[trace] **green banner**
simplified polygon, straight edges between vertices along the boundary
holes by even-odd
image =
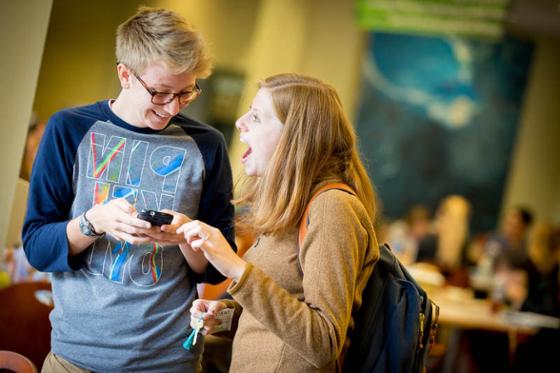
[[[378,31],[412,33],[443,35],[461,35],[491,38],[500,38],[503,33],[503,21],[509,0],[357,0],[357,14],[359,26],[367,30]]]

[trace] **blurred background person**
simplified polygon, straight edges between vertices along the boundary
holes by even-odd
[[[440,201],[435,217],[433,231],[420,240],[416,262],[421,263],[432,263],[445,277],[447,283],[464,287],[468,286],[468,276],[466,256],[466,249],[469,243],[470,229],[471,204],[467,199],[459,195],[449,195]]]
[[[515,249],[510,248],[498,254],[495,259],[492,285],[490,293],[493,309],[496,312],[504,308],[511,310],[518,310],[560,317],[559,265],[558,258],[558,253],[560,249],[560,233],[551,223],[543,221],[536,224],[528,241],[526,252],[522,252],[521,245]],[[550,367],[557,366],[555,359],[555,352],[560,341],[560,331],[556,329],[541,328],[535,335],[521,336],[520,341],[512,360],[512,372],[519,372],[536,371],[541,372],[557,371]],[[507,338],[503,335],[492,335],[488,333],[474,333],[469,333],[472,354],[478,366],[488,365],[492,359],[496,360],[496,356],[490,352],[494,349],[505,350],[508,343]],[[502,362],[502,367],[507,363]]]
[[[387,227],[386,240],[393,252],[404,265],[408,265],[412,263],[416,260],[418,245],[421,239],[429,233],[431,222],[430,211],[426,206],[419,204],[414,204],[408,211],[404,219],[396,220]],[[385,242],[381,240],[380,242]]]
[[[508,269],[517,268],[518,270],[525,271],[529,259],[527,247],[528,233],[533,221],[533,214],[529,208],[522,206],[516,206],[508,211],[499,229],[493,233],[491,233],[487,239],[470,247],[468,255],[469,259],[476,263],[476,267],[471,276],[471,285],[475,288],[477,297],[484,298],[490,294],[496,280],[495,276],[499,265],[502,275],[498,277],[503,277],[503,272],[510,273]]]
[[[24,152],[21,165],[20,174],[20,178],[29,181],[32,167],[37,151],[41,138],[44,132],[46,123],[38,120],[36,113],[33,113],[29,126]]]
[[[494,258],[507,252],[511,252],[522,257],[527,257],[527,243],[529,230],[533,221],[533,214],[529,208],[522,206],[517,206],[508,211],[502,224],[499,231],[491,235],[484,246],[484,250],[482,254]]]
[[[560,228],[554,226],[549,222],[539,222],[533,229],[528,251],[529,262],[528,263],[528,287],[527,296],[520,310],[540,313],[556,317],[560,317],[560,267],[559,263],[560,255]]]
[[[554,227],[550,222],[540,222],[534,226],[528,251],[529,261],[527,276],[527,287],[526,297],[520,310],[539,313],[555,317],[560,317],[560,272],[559,268],[560,258],[560,227]],[[536,371],[541,372],[552,372],[558,369],[557,353],[560,342],[560,329],[542,328],[537,334],[529,336],[519,344],[513,357],[512,372],[519,372]]]

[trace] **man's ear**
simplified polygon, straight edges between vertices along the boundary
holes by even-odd
[[[120,63],[118,64],[117,65],[117,70],[118,76],[121,86],[124,90],[129,88],[131,83],[130,82],[133,74],[127,66],[121,63]]]

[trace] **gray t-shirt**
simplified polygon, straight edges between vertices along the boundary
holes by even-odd
[[[221,229],[229,241],[233,243],[233,217],[231,172],[222,135],[214,129],[181,116],[174,118],[167,128],[159,132],[130,126],[112,113],[106,100],[89,106],[62,111],[52,117],[44,135],[32,176],[28,211],[24,228],[24,246],[30,263],[40,270],[53,272],[52,283],[55,307],[51,314],[52,334],[52,351],[79,366],[93,371],[112,372],[136,371],[173,372],[192,372],[199,359],[200,341],[191,352],[183,349],[182,343],[189,335],[189,309],[196,296],[196,281],[216,282],[222,279],[211,265],[205,276],[197,276],[189,267],[178,246],[162,247],[156,244],[132,245],[108,236],[99,239],[79,256],[69,258],[65,229],[67,222],[97,204],[124,197],[138,209],[170,209],[204,221]]]

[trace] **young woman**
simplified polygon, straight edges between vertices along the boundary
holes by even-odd
[[[197,300],[191,309],[191,325],[203,317],[205,330],[210,331],[217,321],[213,317],[224,307],[234,307],[240,316],[233,344],[230,372],[310,371],[333,372],[349,344],[346,331],[353,326],[353,314],[361,304],[361,293],[379,257],[379,250],[373,227],[375,212],[375,198],[372,185],[360,160],[353,128],[343,111],[338,95],[332,87],[316,79],[294,74],[283,74],[270,77],[261,83],[249,111],[236,122],[242,141],[249,147],[241,159],[251,180],[238,203],[248,208],[248,221],[257,232],[257,241],[242,258],[236,255],[218,229],[198,221],[189,222],[179,228],[193,249],[200,249],[209,261],[223,274],[234,281],[227,290],[234,300]],[[329,183],[345,183],[354,193],[333,188],[320,194],[311,203],[308,218],[308,230],[302,245],[298,245],[298,229],[308,202],[317,190]]]

